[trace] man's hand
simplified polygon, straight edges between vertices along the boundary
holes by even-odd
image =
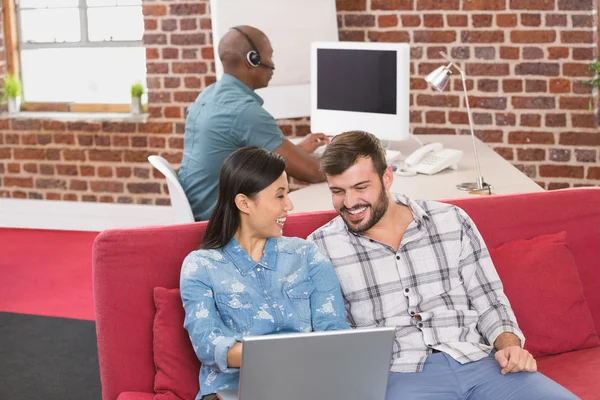
[[[518,346],[510,346],[496,352],[495,357],[500,366],[502,367],[501,374],[524,372],[537,372],[537,363],[531,354],[526,350]]]
[[[299,144],[298,142],[298,147],[302,148],[306,152],[310,154],[314,152],[318,148],[324,145],[329,143],[329,139],[325,134],[321,133],[311,133],[306,136]]]

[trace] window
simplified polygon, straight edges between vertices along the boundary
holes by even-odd
[[[141,0],[17,0],[16,11],[18,20],[21,74],[24,100],[28,102],[51,102],[107,104],[128,104],[130,100],[130,87],[132,83],[139,82],[145,83],[146,68],[145,51],[142,41],[144,30]]]

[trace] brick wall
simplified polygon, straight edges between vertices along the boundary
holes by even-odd
[[[411,121],[414,133],[468,134],[468,125],[460,81],[456,78],[444,94],[438,94],[427,87],[422,77],[441,64],[439,50],[447,52],[467,70],[470,100],[478,136],[542,186],[549,189],[600,184],[598,157],[600,138],[593,112],[588,111],[589,89],[582,82],[589,78],[587,66],[596,56],[596,29],[595,2],[588,0],[337,0],[340,40],[399,41],[410,43],[412,48]],[[149,154],[160,154],[176,165],[180,161],[183,142],[183,112],[201,90],[215,80],[209,1],[146,0],[144,8],[148,65],[149,119],[144,123],[121,121],[68,121],[0,119],[0,197],[164,204],[169,201],[164,180],[145,160]],[[279,121],[287,135],[305,135],[309,130],[309,120],[305,119]]]

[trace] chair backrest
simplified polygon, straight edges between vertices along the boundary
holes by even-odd
[[[168,162],[167,160],[160,156],[154,155],[148,157],[148,161],[159,171],[164,175],[167,181],[170,198],[172,207],[175,213],[175,223],[186,223],[195,222],[191,207],[186,195],[181,185],[178,180],[176,172]]]

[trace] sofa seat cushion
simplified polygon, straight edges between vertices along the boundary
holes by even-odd
[[[600,400],[600,358],[600,347],[570,352],[538,359],[538,370],[545,375],[559,383],[581,398],[587,400]]]
[[[154,393],[136,392],[121,392],[118,397],[117,400],[153,400],[155,395]]]
[[[154,289],[154,299],[156,310],[153,331],[153,346],[154,360],[156,372],[154,384],[156,395],[155,400],[194,399],[199,391],[199,375],[200,363],[195,354],[187,332],[183,326],[185,316],[179,289],[168,289],[159,287]]]
[[[599,346],[600,342],[595,327],[591,312],[586,301],[574,257],[569,249],[566,232],[560,232],[555,234],[541,235],[528,240],[511,241],[489,251],[504,286],[505,292],[510,302],[525,337],[525,346],[535,357],[539,357]]]

